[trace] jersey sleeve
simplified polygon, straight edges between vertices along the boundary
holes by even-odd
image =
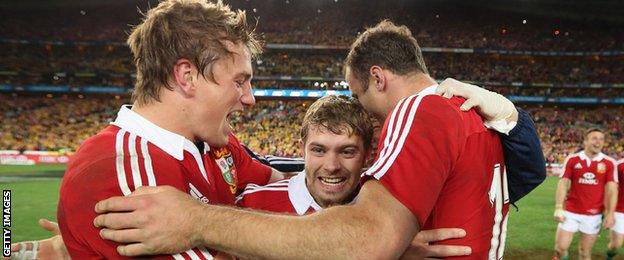
[[[90,165],[71,174],[63,180],[58,207],[57,216],[64,242],[70,254],[73,259],[124,259],[117,252],[116,248],[119,244],[100,238],[99,233],[100,229],[93,226],[93,221],[96,216],[94,209],[97,202],[110,197],[123,195],[134,190],[134,181],[139,181],[132,175],[139,172],[133,172],[131,158],[126,156],[122,162],[115,156],[90,163]],[[177,164],[157,163],[160,158],[151,158],[153,162],[150,171],[166,173],[156,176],[153,180],[156,185],[168,185],[186,191],[181,179],[181,169],[175,168]],[[139,167],[134,169],[140,171],[143,183],[142,187],[150,184],[144,167]],[[120,162],[126,178],[120,178]],[[145,162],[139,160],[139,165]]]
[[[230,138],[228,148],[232,154],[236,168],[237,168],[238,180],[237,187],[245,187],[249,184],[265,185],[269,182],[272,172],[271,168],[256,160],[252,159],[239,142],[234,136],[230,135]]]
[[[565,178],[570,179],[572,178],[573,166],[574,168],[573,161],[571,159],[573,155],[570,155],[565,159],[564,164],[564,171],[562,175],[561,174],[561,178]]]
[[[510,199],[510,203],[514,203],[534,189],[546,179],[546,165],[538,133],[534,124],[529,114],[518,107],[518,124],[510,131],[509,135],[499,134],[503,150],[508,179],[507,179]]]
[[[465,141],[465,134],[461,127],[461,116],[457,110],[439,96],[429,96],[421,97],[413,96],[400,102],[386,121],[380,140],[380,146],[376,162],[364,174],[380,181],[383,186],[396,198],[414,214],[422,227],[429,215],[446,180],[460,155],[460,151]]]
[[[279,171],[284,172],[299,172],[304,170],[304,162],[303,158],[299,157],[282,157],[269,155],[265,156],[259,155],[254,152],[250,149],[244,145],[241,145],[252,159],[260,162],[265,165],[269,166]]]

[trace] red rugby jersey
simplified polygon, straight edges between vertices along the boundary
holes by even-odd
[[[140,186],[169,185],[186,192],[203,203],[233,204],[235,191],[230,189],[249,183],[267,184],[272,170],[246,156],[233,136],[225,149],[212,149],[204,142],[202,152],[195,144],[183,137],[159,127],[124,106],[121,109],[115,122],[84,142],[70,161],[61,186],[57,216],[61,232],[66,246],[73,259],[117,259],[124,258],[117,253],[116,248],[118,244],[100,238],[98,228],[94,227],[93,220],[96,216],[94,208],[98,201],[114,196],[127,195]],[[211,259],[216,252],[202,247],[171,256],[157,256],[157,258],[194,259]]]
[[[620,182],[619,185],[618,202],[616,207],[616,211],[622,213],[624,213],[624,187],[622,187],[622,182]],[[617,168],[618,181],[624,177],[624,159],[622,159],[617,162],[617,165],[616,170]]]
[[[564,162],[564,171],[562,178],[570,179],[571,183],[565,203],[565,210],[578,214],[591,215],[601,214],[604,209],[604,200],[605,186],[608,182],[613,181],[617,182],[618,178],[615,168],[615,160],[605,154],[601,153],[590,159],[583,150],[581,152],[569,155]]]
[[[414,214],[422,230],[429,229],[458,227],[466,230],[467,237],[440,242],[436,244],[468,245],[472,248],[472,255],[453,259],[500,259],[503,255],[506,231],[507,214],[509,201],[502,148],[497,133],[486,129],[481,118],[474,110],[464,112],[459,109],[464,100],[456,97],[448,99],[435,95],[435,84],[415,95],[402,99],[385,121],[380,138],[376,162],[364,174],[378,180],[404,205]]]
[[[305,172],[301,172],[291,178],[262,186],[251,184],[246,187],[244,192],[238,198],[237,205],[242,207],[281,213],[301,215],[308,214],[322,209],[315,201],[309,191],[305,183]]]

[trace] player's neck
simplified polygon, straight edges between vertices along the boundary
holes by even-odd
[[[183,116],[184,109],[180,106],[175,106],[155,101],[146,105],[141,105],[133,104],[132,111],[133,111],[156,125],[166,130],[183,136],[189,140],[194,142],[194,137],[191,135],[186,126],[189,117]]]
[[[427,74],[421,73],[416,73],[403,76],[397,78],[396,81],[397,88],[394,89],[397,91],[397,102],[402,99],[413,95],[417,94],[423,90],[433,85],[437,84],[437,82]]]
[[[590,159],[592,159],[596,157],[601,152],[595,153],[593,152],[586,149],[585,148],[584,152],[586,156]]]
[[[406,75],[398,75],[392,74],[386,79],[388,80],[387,87],[386,105],[383,117],[379,119],[383,121],[394,109],[401,100],[410,96],[417,94],[424,89],[430,86],[437,84],[437,82],[427,74],[421,73],[414,73]]]

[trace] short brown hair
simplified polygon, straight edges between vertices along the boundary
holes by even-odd
[[[344,96],[329,95],[319,99],[312,104],[307,111],[304,117],[301,130],[301,139],[305,142],[311,127],[321,127],[321,131],[325,129],[337,135],[347,134],[351,136],[354,134],[362,138],[366,150],[370,149],[374,130],[370,115],[366,112],[362,106],[355,98]]]
[[[596,127],[594,127],[587,129],[585,132],[585,136],[584,138],[586,139],[590,133],[595,132],[599,132],[603,134],[604,136],[605,132],[601,129]]]
[[[250,51],[253,57],[261,52],[261,43],[257,40],[253,29],[247,24],[245,12],[240,10],[232,11],[229,6],[225,5],[220,1],[216,3],[210,3],[205,0],[168,0],[162,2],[156,7],[149,10],[144,16],[142,23],[133,28],[127,42],[133,54],[137,72],[135,87],[132,99],[140,104],[147,104],[154,100],[159,101],[159,93],[162,87],[173,90],[170,84],[173,73],[172,69],[177,60],[184,58],[189,59],[198,69],[200,74],[207,79],[214,81],[211,69],[211,65],[217,60],[225,56],[231,55],[225,44],[229,41],[235,43],[243,43]]]
[[[405,75],[414,72],[428,73],[419,45],[409,29],[405,26],[397,26],[389,20],[383,20],[374,27],[369,28],[358,37],[352,45],[345,61],[345,68],[349,68],[352,74],[362,83],[363,89],[365,92],[368,86],[369,70],[371,66],[376,65],[400,75]]]

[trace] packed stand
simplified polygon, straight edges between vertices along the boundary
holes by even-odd
[[[34,96],[23,96],[0,94],[0,142],[0,150],[16,150],[55,151],[64,150],[75,151],[82,141],[102,129],[115,118],[117,110],[123,102],[122,98],[117,96],[93,97],[86,98],[82,95],[53,97],[51,94],[46,97]]]
[[[107,86],[131,87],[136,76],[131,56],[126,46],[102,45],[89,46],[85,45],[66,46],[31,44],[0,43],[5,52],[0,53],[0,83],[17,86],[30,85]],[[620,66],[622,57],[544,57],[506,56],[479,54],[457,54],[424,52],[430,74],[437,79],[452,77],[463,80],[494,85],[511,86],[517,82],[554,84],[558,87],[575,87],[575,84],[624,84],[624,66]],[[343,79],[344,52],[301,52],[269,51],[253,62],[256,88],[345,90],[346,86],[340,83]],[[591,92],[583,88],[578,92],[585,97]],[[606,90],[597,95],[614,96]],[[552,89],[547,92],[558,92]]]
[[[0,119],[3,123],[0,127],[0,150],[21,150],[58,151],[64,149],[74,151],[84,139],[102,129],[115,118],[117,111],[121,104],[129,103],[129,98],[109,95],[75,96],[21,96],[0,94]],[[591,127],[600,127],[608,133],[607,144],[604,150],[606,154],[616,158],[624,158],[624,107],[574,107],[523,105],[534,118],[542,144],[547,163],[562,163],[566,156],[581,149],[584,131]],[[312,100],[259,100],[256,105],[233,117],[232,122],[235,132],[241,142],[260,154],[284,156],[301,156],[299,141],[300,124],[307,107],[311,104]]]
[[[544,18],[527,11],[523,14],[477,5],[450,5],[433,1],[422,3],[418,1],[363,1],[359,0],[321,1],[262,1],[235,0],[226,2],[234,7],[246,10],[251,19],[258,18],[258,32],[263,33],[268,43],[317,44],[347,47],[352,42],[357,33],[385,18],[390,18],[398,23],[408,25],[423,47],[483,48],[514,50],[584,51],[624,50],[624,33],[618,23],[586,20],[575,21],[570,19],[554,17]],[[0,38],[59,41],[104,41],[123,42],[130,25],[137,24],[140,18],[135,9],[146,10],[157,1],[102,1],[71,6],[60,6],[40,4],[36,6],[21,5],[18,0],[13,8],[0,9],[0,15],[5,21],[0,29]],[[610,14],[602,10],[604,16]]]
[[[547,163],[562,163],[569,154],[577,152],[581,150],[585,131],[590,128],[597,127],[604,130],[607,135],[606,142],[603,152],[617,159],[624,158],[624,107],[569,107],[555,106],[551,107],[535,106],[525,106],[535,121],[538,130],[544,153]]]

